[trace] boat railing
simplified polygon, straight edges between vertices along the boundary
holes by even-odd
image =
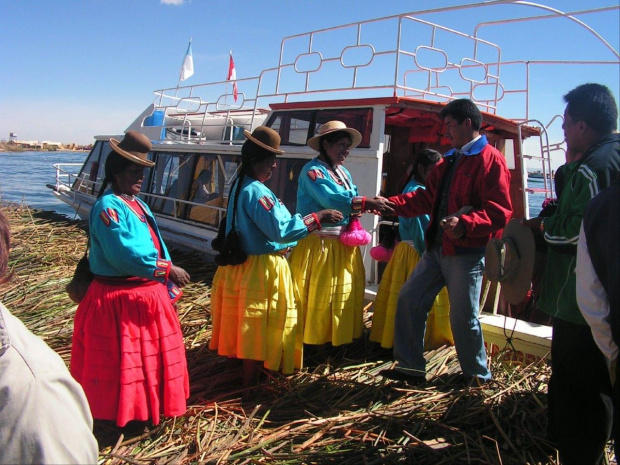
[[[213,220],[208,223],[216,229],[227,210],[225,207],[222,207],[180,199],[163,195],[151,193],[141,192],[139,197],[146,199],[149,204],[155,203],[159,200],[164,204],[171,202],[172,207],[169,212],[164,214],[158,211],[154,212],[160,218],[170,217],[178,220],[189,221],[194,221],[204,223],[203,221],[195,220],[190,217],[185,217],[185,215],[179,215],[179,212],[184,211],[186,207],[197,207],[213,213]],[[148,200],[152,198],[152,202]]]
[[[443,102],[458,98],[471,98],[484,110],[517,121],[532,120],[531,105],[535,81],[531,76],[534,66],[579,65],[590,70],[593,65],[619,66],[620,55],[607,41],[578,18],[584,15],[619,10],[620,6],[564,12],[531,2],[515,0],[497,0],[486,2],[425,10],[347,24],[286,37],[282,40],[277,66],[265,69],[256,77],[236,79],[238,93],[236,101],[231,80],[157,90],[153,111],[163,111],[166,120],[161,127],[169,130],[168,123],[177,123],[181,128],[180,138],[188,142],[204,142],[210,140],[233,142],[243,140],[241,128],[251,130],[263,121],[269,104],[299,101],[349,99],[375,97],[407,97]],[[506,58],[507,53],[499,44],[481,37],[483,31],[496,40],[490,29],[526,22],[558,19],[569,21],[594,38],[610,53],[610,60],[590,61],[587,52],[581,56],[573,53],[570,60],[517,60]],[[521,17],[500,17],[499,6],[521,7],[529,13]],[[477,22],[478,8],[496,8],[498,20],[486,22]],[[456,12],[460,13],[459,27],[471,32],[438,24],[438,20]],[[161,141],[166,142],[166,133],[162,130]]]
[[[57,163],[52,165],[56,169],[55,182],[55,190],[57,191],[63,186],[69,188],[71,188],[78,177],[79,171],[83,165],[82,163]],[[74,168],[78,169],[68,170],[69,167]]]
[[[70,170],[66,168],[79,168],[83,165],[80,163],[57,163],[52,165],[56,171],[56,179],[54,190],[65,195],[71,195],[72,199],[75,203],[79,203],[78,194],[84,194],[92,196],[96,195],[102,185],[102,181],[93,181],[84,176],[79,176],[78,170]],[[216,228],[226,211],[226,208],[176,198],[152,193],[141,192],[140,196],[145,199],[152,199],[153,202],[161,201],[163,205],[164,203],[173,206],[168,213],[154,212],[163,217],[167,216],[177,219],[187,221],[194,221],[203,223],[203,221],[182,217],[184,216],[177,214],[187,208],[197,207],[211,213],[208,215],[214,219],[207,224]]]

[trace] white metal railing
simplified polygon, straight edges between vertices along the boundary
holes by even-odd
[[[141,192],[140,196],[147,199],[149,198],[173,203],[172,214],[158,212],[154,212],[157,216],[169,217],[185,221],[195,221],[202,224],[207,224],[216,228],[226,211],[226,208],[189,201],[152,193]],[[82,163],[57,163],[52,165],[56,171],[56,176],[55,191],[63,190],[65,196],[70,194],[77,203],[77,194],[83,194],[96,197],[98,191],[102,184],[100,181],[93,181],[83,177],[79,177],[78,173],[69,171],[65,167],[82,167]],[[185,218],[179,218],[176,213],[186,206],[191,207],[198,206],[207,210],[214,211],[217,219],[215,225]],[[76,181],[81,184],[75,185]]]
[[[230,90],[230,80],[157,90],[154,109],[165,112],[160,129],[180,128],[179,140],[199,143],[211,140],[234,142],[235,127],[251,130],[263,121],[269,104],[299,100],[336,99],[387,96],[399,96],[441,101],[464,97],[472,99],[484,110],[518,121],[531,120],[530,107],[532,84],[530,77],[531,67],[562,64],[619,66],[620,62],[619,52],[579,17],[593,13],[619,11],[620,5],[566,12],[540,4],[518,0],[497,0],[463,5],[423,10],[353,23],[285,37],[282,41],[277,66],[265,69],[256,77],[237,79],[239,93],[237,102]],[[590,61],[587,52],[580,58],[575,52],[570,60],[505,60],[505,53],[499,45],[481,37],[481,32],[511,24],[556,19],[566,20],[593,37],[610,53],[611,59],[607,61]],[[458,27],[465,28],[472,23],[471,33],[438,24],[438,17],[459,11],[462,15]],[[486,9],[495,8],[497,20],[476,22],[480,8]],[[498,7],[511,7],[510,16],[501,17]],[[516,17],[514,6],[522,7],[529,14]],[[517,79],[513,76],[520,72],[523,66],[524,77]],[[386,38],[395,38],[385,46]],[[513,102],[518,97],[519,105]]]
[[[55,182],[55,189],[57,192],[61,185],[70,188],[72,187],[73,183],[78,176],[79,170],[83,165],[82,163],[57,163],[52,165],[56,169]],[[78,168],[76,173],[75,170],[69,171],[65,167],[69,167]]]

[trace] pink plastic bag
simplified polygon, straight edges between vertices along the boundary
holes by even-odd
[[[351,217],[345,231],[340,235],[340,239],[342,243],[348,246],[359,246],[368,244],[371,240],[372,236],[366,231],[362,227],[358,217]]]
[[[380,245],[370,248],[370,256],[375,260],[379,262],[389,262],[392,256],[394,249],[392,248],[387,248],[381,244]]]

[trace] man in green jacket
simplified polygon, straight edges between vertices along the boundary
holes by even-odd
[[[552,316],[553,336],[551,353],[552,372],[548,388],[548,417],[550,438],[556,443],[562,464],[596,464],[601,462],[605,445],[610,436],[612,423],[611,383],[604,357],[596,345],[590,329],[580,312],[576,298],[576,282],[575,278],[576,250],[580,228],[588,201],[607,186],[620,169],[620,134],[615,133],[618,116],[617,104],[609,89],[602,85],[589,83],[578,86],[563,97],[567,105],[565,110],[563,128],[568,151],[583,154],[578,160],[566,165],[564,186],[556,212],[548,218],[535,218],[524,222],[536,233],[543,234],[548,246],[547,264],[538,305],[541,310]]]

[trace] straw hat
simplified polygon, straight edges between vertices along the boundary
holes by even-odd
[[[113,150],[120,155],[139,165],[150,167],[155,166],[154,162],[148,160],[147,156],[152,147],[148,137],[134,130],[130,130],[125,135],[122,141],[119,141],[113,138],[108,141]]]
[[[262,148],[276,154],[282,154],[285,152],[279,149],[281,139],[279,134],[274,130],[266,126],[259,126],[251,133],[244,129],[244,133],[248,140]]]
[[[534,268],[535,250],[535,241],[531,230],[517,219],[513,219],[505,226],[501,239],[491,239],[487,245],[485,259],[485,271],[489,281],[501,283],[503,294],[509,303],[515,305],[522,302],[531,286]]]
[[[320,151],[319,143],[321,137],[332,132],[341,131],[346,132],[350,136],[352,143],[350,148],[354,148],[358,146],[362,139],[361,134],[356,130],[352,128],[348,128],[342,121],[329,121],[320,126],[316,135],[307,141],[307,145],[315,151]]]

